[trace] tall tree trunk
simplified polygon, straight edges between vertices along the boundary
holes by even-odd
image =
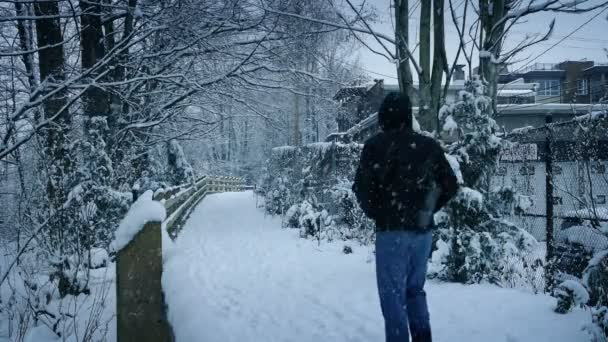
[[[131,142],[127,139],[123,139],[121,144],[117,143],[115,134],[121,130],[129,121],[129,117],[130,107],[127,101],[123,101],[119,95],[121,86],[116,86],[114,90],[110,95],[110,111],[107,118],[108,129],[109,135],[107,141],[107,149],[114,165],[121,165],[125,162],[126,154],[133,149]],[[112,61],[110,64],[114,69],[111,73],[111,77],[114,82],[119,82],[124,81],[126,74],[125,66],[129,58],[129,48],[123,48]],[[123,32],[119,43],[127,43],[131,38],[134,22],[134,12],[137,4],[137,0],[128,0],[128,6],[125,19],[123,25]],[[110,51],[115,45],[115,38],[118,34],[113,22],[109,21],[105,24],[106,34],[106,48]],[[126,181],[127,183],[139,178],[131,179],[121,176],[117,176],[115,186],[121,186]]]
[[[504,28],[504,23],[493,30],[497,22],[503,18],[506,14],[511,1],[509,0],[480,0],[479,4],[480,16],[482,28],[482,33],[480,39],[483,53],[480,56],[480,69],[479,73],[481,77],[487,84],[487,89],[488,95],[492,100],[492,106],[496,112],[497,84],[497,77],[501,66],[496,64],[493,59],[498,58],[501,53]]]
[[[49,223],[50,231],[50,244],[61,256],[64,251],[64,233],[68,227],[66,218],[61,209],[66,200],[69,187],[69,178],[72,172],[73,166],[67,139],[72,123],[71,117],[67,107],[67,95],[65,91],[60,91],[42,102],[44,120],[59,114],[52,124],[46,127],[42,132],[46,139],[45,155],[49,163],[47,178],[47,194],[49,209],[57,213]],[[62,43],[61,23],[59,17],[59,3],[55,1],[34,1],[34,11],[36,18],[36,32],[38,49],[40,79],[47,84],[47,89],[65,80],[64,69],[64,49]]]
[[[100,0],[87,0],[85,1],[80,1],[80,7],[82,12],[81,19],[81,30],[80,34],[81,40],[81,64],[83,71],[91,68],[104,57],[103,35],[101,19],[101,13]],[[86,90],[82,97],[84,112],[88,117],[102,116],[107,117],[110,112],[109,96],[105,90],[97,86],[93,86]],[[89,76],[92,80],[99,72],[99,71],[95,71]]]
[[[21,51],[33,51],[33,35],[31,22],[24,20],[17,20],[17,28]],[[22,55],[22,59],[27,75],[30,91],[31,92],[37,87],[37,83],[34,71],[34,52],[30,52]],[[25,17],[30,15],[30,7],[29,2],[25,4],[18,0],[15,3],[16,13],[18,17]]]
[[[394,0],[395,14],[395,26],[396,48],[396,54],[398,59],[397,72],[400,91],[412,97],[413,95],[413,80],[408,52],[407,53],[409,38],[409,15],[408,0]]]
[[[298,95],[294,93],[294,106],[293,127],[293,137],[294,141],[293,145],[296,146],[300,146],[301,144],[300,123],[300,100]]]
[[[435,8],[433,11],[433,40],[434,44],[433,53],[433,63],[430,83],[431,103],[431,112],[433,125],[439,133],[439,122],[438,113],[443,100],[442,95],[442,81],[444,73],[446,77],[445,81],[448,85],[450,81],[448,78],[449,70],[445,46],[444,11],[444,0],[435,0],[434,3]]]
[[[114,94],[111,97],[112,112],[108,118],[108,124],[110,132],[118,131],[120,119],[121,115],[126,115],[129,111],[129,106],[127,101],[122,101],[118,95]],[[133,31],[134,19],[134,12],[137,5],[137,0],[128,0],[128,7],[123,26],[124,26],[121,42],[126,43],[131,39],[131,35]],[[129,48],[125,48],[117,55],[116,62],[112,64],[114,67],[113,78],[116,83],[124,80],[126,74],[125,65],[129,57]],[[106,24],[106,34],[107,48],[110,49],[114,46],[114,35],[115,37],[114,25],[110,23]],[[109,141],[109,146],[113,145],[113,141]],[[107,40],[112,39],[111,42]]]
[[[430,73],[431,69],[431,25],[432,1],[421,1],[420,22],[420,29],[419,63],[421,71],[419,77],[419,118],[422,128],[429,131],[433,131],[436,125],[433,113],[433,109],[431,104],[432,99]]]

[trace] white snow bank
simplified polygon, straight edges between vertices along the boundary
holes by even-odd
[[[26,342],[38,342],[43,341],[47,342],[56,341],[61,341],[61,339],[55,334],[45,325],[41,325],[29,330],[26,334],[24,340]]]
[[[124,219],[121,222],[115,234],[115,238],[111,245],[111,249],[114,251],[119,251],[125,247],[139,232],[147,222],[156,221],[161,222],[165,220],[166,216],[166,211],[164,206],[159,202],[153,200],[153,192],[149,189],[136,200],[132,205]]]

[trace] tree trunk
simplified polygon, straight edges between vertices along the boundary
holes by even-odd
[[[400,91],[411,97],[413,96],[413,81],[412,74],[409,62],[409,56],[407,51],[409,38],[409,17],[408,0],[394,0],[395,14],[395,26],[396,48],[396,54],[398,59],[397,68],[398,79]]]
[[[104,57],[104,53],[102,23],[101,22],[101,13],[100,0],[88,0],[79,2],[82,13],[81,18],[81,30],[80,34],[81,38],[81,64],[83,71],[91,68]],[[105,90],[96,86],[93,86],[86,90],[82,97],[83,106],[85,115],[89,117],[102,116],[106,117],[110,114],[109,97]],[[90,75],[90,79],[94,79],[99,72],[98,70]]]
[[[293,137],[294,141],[293,145],[296,146],[300,146],[301,144],[300,127],[300,100],[298,95],[294,93],[294,107],[293,128]]]
[[[62,111],[52,124],[47,127],[41,132],[46,139],[45,155],[49,163],[47,185],[47,195],[49,208],[53,213],[61,209],[67,198],[68,188],[67,182],[73,167],[68,146],[67,136],[72,126],[70,113],[67,109],[67,91],[61,91],[43,101],[42,105],[45,119],[49,119]],[[38,49],[40,80],[47,83],[47,89],[65,80],[64,69],[64,51],[62,41],[61,23],[59,17],[59,3],[55,1],[34,1],[34,11],[36,18],[36,32]],[[59,254],[63,254],[63,233],[66,228],[65,215],[59,211],[49,223],[50,231],[50,242]]]
[[[445,84],[449,84],[448,74],[449,74],[447,58],[445,47],[444,11],[444,0],[437,0],[434,2],[435,8],[433,12],[433,40],[434,44],[433,53],[433,64],[430,84],[431,92],[431,111],[433,126],[439,133],[439,120],[438,113],[444,99],[442,97],[442,85],[441,85],[444,73],[446,76]]]
[[[501,53],[504,28],[504,24],[499,26],[493,31],[495,24],[505,16],[508,10],[509,0],[482,0],[479,2],[480,10],[480,14],[482,29],[482,36],[480,37],[483,54],[480,55],[480,69],[479,73],[481,77],[487,84],[487,94],[491,99],[494,110],[496,113],[497,83],[497,78],[500,66],[496,64],[493,60],[498,58]]]
[[[20,47],[22,51],[33,51],[33,35],[31,21],[19,20],[17,22],[17,29],[19,37]],[[21,56],[27,75],[30,93],[37,87],[37,83],[34,72],[34,51],[29,53],[26,53]],[[29,16],[31,10],[28,4],[22,4],[19,0],[15,2],[15,7],[17,16],[22,17]]]
[[[108,120],[108,124],[110,132],[118,131],[120,119],[120,115],[126,115],[129,111],[129,106],[126,101],[122,101],[120,97],[116,95],[111,95],[111,105],[113,109]],[[128,42],[133,31],[134,19],[133,15],[137,4],[137,0],[128,0],[128,7],[124,23],[124,28],[121,41],[123,43]],[[129,48],[124,48],[117,56],[113,75],[114,82],[119,82],[124,80],[126,72],[124,66],[128,60],[129,56]],[[115,34],[110,34],[108,30],[106,33],[107,37],[114,37]],[[110,141],[108,145],[113,146],[112,141]],[[112,24],[112,32],[114,33],[114,28]],[[108,44],[108,49],[112,48]]]
[[[419,63],[421,70],[419,77],[419,118],[422,128],[428,131],[433,131],[435,128],[434,112],[431,104],[432,99],[430,74],[431,66],[431,23],[432,1],[421,1],[420,27]]]

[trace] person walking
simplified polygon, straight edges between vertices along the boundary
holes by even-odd
[[[378,112],[378,120],[382,131],[365,142],[353,186],[353,190],[364,213],[376,222],[376,275],[381,307],[385,323],[386,342],[409,341],[411,336],[413,342],[432,342],[430,319],[424,287],[432,242],[433,215],[447,203],[457,192],[457,180],[438,141],[413,131],[412,107],[408,96],[392,93],[385,98]]]

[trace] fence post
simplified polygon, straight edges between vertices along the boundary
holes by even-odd
[[[545,288],[546,292],[550,292],[554,285],[554,248],[553,244],[554,228],[554,224],[553,220],[554,216],[553,176],[552,128],[550,126],[552,123],[553,119],[551,114],[547,114],[546,119],[545,159],[546,185],[546,263],[545,272],[546,284]]]
[[[165,316],[164,303],[161,284],[162,270],[162,247],[161,222],[148,222],[129,244],[117,253],[116,268],[117,342],[141,341],[154,342],[165,342],[172,341],[172,336],[170,328]]]

